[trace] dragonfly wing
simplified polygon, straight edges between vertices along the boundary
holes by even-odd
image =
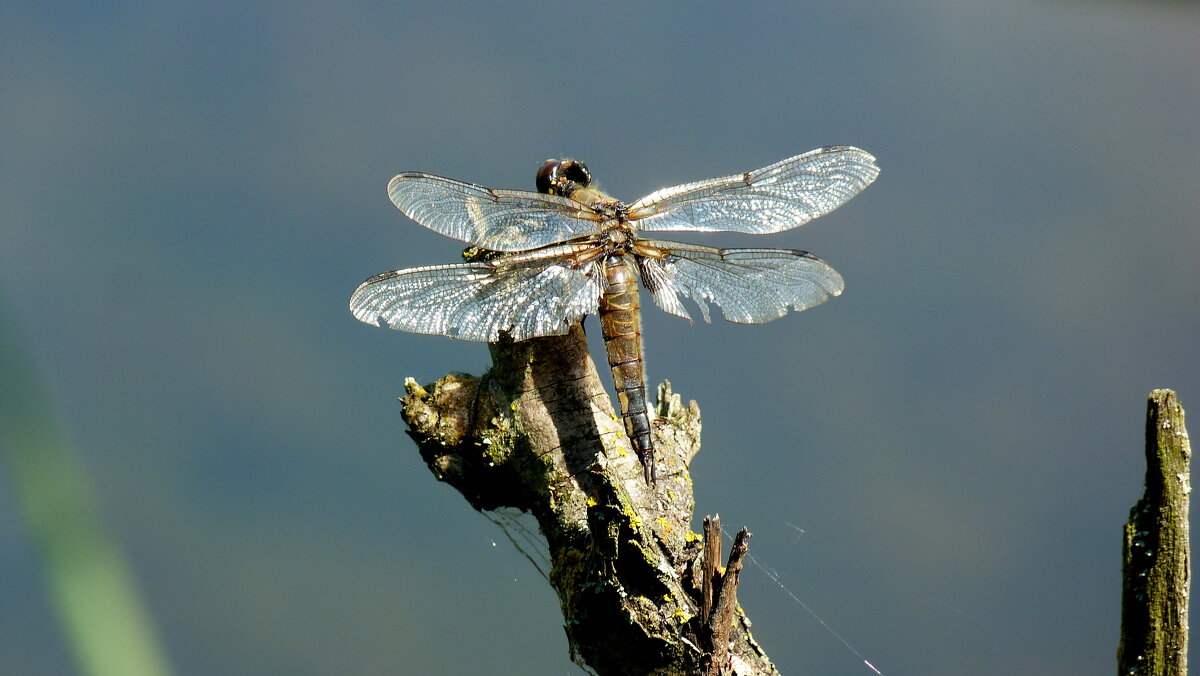
[[[793,157],[754,171],[695,182],[659,190],[630,205],[628,217],[640,231],[728,231],[755,234],[775,233],[797,227],[838,208],[873,182],[879,172],[873,155],[852,146],[830,146]]]
[[[438,233],[491,250],[502,251],[517,251],[530,249],[597,232],[596,215],[582,204],[562,197],[515,190],[497,190],[421,172],[404,172],[393,178],[388,187],[389,199],[409,218]]]
[[[368,324],[417,333],[442,335],[470,341],[496,342],[504,331],[517,341],[539,336],[562,335],[585,315],[596,313],[605,278],[597,262],[577,264],[557,258],[507,263],[502,260],[484,262],[422,267],[384,273],[368,279],[355,291],[350,300],[350,309],[356,318]]]
[[[705,321],[711,321],[706,301],[718,305],[728,321],[739,323],[764,323],[783,316],[791,309],[801,311],[822,303],[832,296],[840,295],[844,287],[843,279],[828,263],[807,252],[783,249],[720,249],[666,241],[640,240],[641,254],[636,257],[644,284],[651,293],[657,305],[665,311],[690,320],[680,297],[688,297],[698,305]]]

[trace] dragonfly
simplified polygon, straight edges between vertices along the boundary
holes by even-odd
[[[387,271],[365,280],[350,297],[350,310],[357,319],[374,326],[481,342],[498,342],[505,334],[515,341],[565,334],[588,314],[598,316],[626,434],[642,465],[645,481],[652,486],[657,478],[647,394],[639,303],[639,282],[662,311],[693,321],[682,298],[696,304],[705,322],[710,322],[709,301],[720,308],[727,321],[756,325],[816,306],[844,291],[843,278],[827,262],[805,251],[776,248],[718,248],[642,237],[639,233],[679,231],[767,234],[790,230],[835,210],[873,182],[880,171],[872,154],[852,146],[827,146],[755,170],[661,189],[628,204],[595,188],[585,163],[572,159],[548,159],[535,175],[537,192],[495,189],[422,172],[402,172],[388,183],[389,199],[411,220],[438,233],[470,244],[461,263]]]

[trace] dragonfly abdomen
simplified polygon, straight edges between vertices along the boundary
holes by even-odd
[[[604,260],[606,287],[600,302],[598,313],[607,354],[626,432],[643,466],[647,482],[653,483],[655,479],[654,452],[651,434],[650,417],[646,391],[637,280],[632,264],[624,255],[612,255]]]

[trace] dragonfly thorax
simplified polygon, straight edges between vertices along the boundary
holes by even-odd
[[[636,239],[629,228],[628,224],[618,221],[607,222],[604,234],[609,250],[613,253],[617,253],[622,254],[627,253],[634,240]]]

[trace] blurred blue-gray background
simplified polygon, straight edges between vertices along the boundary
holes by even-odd
[[[1121,526],[1141,490],[1144,402],[1151,388],[1176,388],[1186,409],[1200,410],[1200,6],[1178,2],[914,2],[746,3],[69,3],[0,3],[0,281],[64,434],[83,456],[106,524],[126,554],[178,674],[573,674],[554,593],[497,529],[426,471],[396,412],[406,375],[426,383],[451,370],[484,371],[485,346],[375,329],[352,320],[345,301],[362,279],[387,269],[456,261],[462,246],[409,222],[386,200],[385,184],[399,170],[422,170],[496,187],[530,188],[539,161],[556,155],[583,158],[606,190],[627,200],[674,183],[747,170],[826,144],[857,144],[879,157],[881,179],[844,208],[801,229],[770,237],[695,237],[694,242],[811,249],[846,277],[843,297],[764,326],[696,325],[648,309],[644,320],[651,381],[667,378],[705,411],[704,447],[693,466],[700,511],[752,529],[757,559],[822,619],[818,622],[758,567],[745,574],[739,596],[760,641],[785,674],[868,674],[863,657],[889,675],[1109,674],[1117,645]],[[71,674],[75,668],[45,589],[43,567],[4,474],[0,481],[0,674]]]

